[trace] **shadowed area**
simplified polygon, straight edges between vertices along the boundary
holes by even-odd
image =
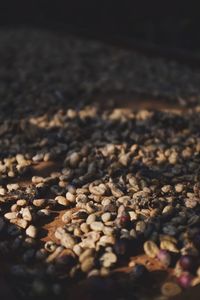
[[[0,251],[5,261],[5,269],[3,273],[19,299],[50,296],[73,299],[92,299],[98,290],[100,298],[111,299],[145,299],[150,286],[152,299],[168,292],[162,287],[168,281],[173,284],[170,297],[183,290],[177,280],[184,272],[177,266],[183,254],[195,258],[196,264],[190,269],[187,287],[198,284],[200,208],[199,204],[200,188],[200,160],[199,83],[200,72],[170,61],[168,65],[163,59],[148,59],[142,55],[113,48],[98,43],[78,40],[70,37],[67,41],[57,37],[33,32],[28,37],[26,31],[18,32],[11,31],[8,36],[1,32],[3,44],[0,49],[5,60],[0,69],[3,83],[0,87],[1,103],[0,152]],[[145,243],[150,241],[154,248],[145,250]],[[20,52],[18,46],[24,44],[24,51]],[[11,37],[19,41],[11,45]],[[164,262],[158,256],[164,253]],[[64,49],[61,56],[60,49]]]

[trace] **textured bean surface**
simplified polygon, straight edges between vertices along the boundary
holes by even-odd
[[[0,190],[0,250],[2,262],[6,262],[5,274],[19,299],[54,297],[80,299],[79,291],[83,299],[89,299],[97,289],[96,297],[114,299],[148,299],[164,299],[179,294],[182,290],[199,284],[200,238],[199,226],[200,222],[200,119],[199,114],[200,72],[174,62],[167,62],[163,59],[148,58],[143,55],[98,43],[71,37],[64,38],[45,32],[22,30],[0,31],[0,34]],[[96,101],[95,94],[108,94],[112,92],[158,96],[176,106],[177,110],[155,110],[154,105],[149,109],[135,109],[133,101],[129,108],[122,108],[123,100],[118,106],[112,101]]]

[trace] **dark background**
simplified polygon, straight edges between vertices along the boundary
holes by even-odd
[[[74,31],[89,35],[112,37],[116,36],[131,40],[135,40],[160,45],[164,47],[183,49],[195,52],[200,49],[200,37],[199,33],[200,25],[200,15],[197,8],[189,2],[179,1],[169,1],[131,0],[123,0],[119,1],[115,0],[74,0],[70,1],[66,0],[57,0],[53,1],[43,0],[0,0],[0,26],[30,26],[54,29],[58,29],[62,31]]]

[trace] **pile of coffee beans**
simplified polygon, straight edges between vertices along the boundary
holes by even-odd
[[[9,33],[1,32],[0,37],[3,41],[0,50],[4,57],[4,62],[0,69],[0,76],[4,79],[1,88],[0,137],[0,254],[6,261],[6,273],[19,298],[36,297],[76,297],[71,295],[74,286],[78,285],[83,292],[87,285],[86,299],[92,299],[95,290],[99,290],[99,297],[118,299],[150,299],[143,285],[153,282],[153,276],[148,262],[153,261],[167,274],[153,292],[152,299],[167,299],[176,295],[200,282],[200,125],[198,99],[191,103],[190,97],[193,93],[198,95],[199,86],[195,84],[200,76],[199,72],[171,62],[167,65],[163,59],[151,59],[141,55],[120,50],[93,42],[83,41],[72,38],[65,39],[48,34],[23,30]],[[187,107],[182,111],[139,110],[118,108],[108,103],[82,100],[78,96],[87,94],[80,82],[90,84],[89,94],[98,88],[105,87],[104,93],[108,91],[108,86],[116,91],[125,91],[128,83],[132,93],[140,81],[132,81],[139,71],[142,77],[148,68],[145,79],[141,81],[141,89],[153,95],[155,90],[150,85],[158,74],[166,87],[159,93],[178,100],[180,96],[187,96]],[[46,174],[37,174],[36,170],[38,166],[47,166],[52,163],[55,168]],[[136,263],[134,259],[142,255],[146,257],[146,263]],[[126,272],[117,272],[126,266]],[[114,85],[121,81],[120,89]],[[104,285],[106,294],[101,294]]]

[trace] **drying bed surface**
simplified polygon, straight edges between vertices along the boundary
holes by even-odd
[[[61,38],[49,33],[22,30],[0,32],[1,42],[0,52],[3,59],[0,69],[1,82],[0,167],[1,184],[0,189],[0,245],[2,273],[12,288],[17,299],[54,297],[80,299],[106,298],[111,299],[166,299],[186,293],[199,283],[200,233],[199,229],[200,217],[199,203],[200,197],[200,139],[198,95],[199,72],[173,62],[166,63],[163,59],[151,59],[136,53],[70,37]],[[149,100],[148,109],[143,109],[142,102],[129,101],[128,108],[122,97],[120,102],[106,101],[105,93],[132,94],[149,94],[149,99],[156,95],[163,99],[162,105]],[[105,95],[96,100],[95,93]],[[164,99],[171,100],[170,105]]]

